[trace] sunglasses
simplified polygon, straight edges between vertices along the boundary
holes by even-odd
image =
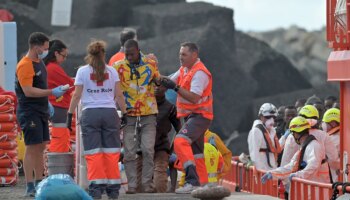
[[[64,55],[66,54],[57,53],[60,55],[64,58],[67,58],[68,56],[68,54]]]
[[[264,116],[265,119],[272,119],[270,118],[276,119],[276,116]]]

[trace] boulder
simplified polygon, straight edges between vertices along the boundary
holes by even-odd
[[[191,196],[202,200],[218,200],[222,199],[231,195],[231,194],[230,190],[222,186],[208,186],[209,184],[206,185],[206,186],[199,188],[191,192]]]
[[[240,67],[253,77],[257,85],[257,90],[254,95],[256,98],[278,94],[312,87],[309,83],[285,56],[272,49],[269,45],[241,32],[236,31],[236,38],[237,56],[239,59]],[[297,81],[290,81],[292,80],[299,80]]]
[[[36,9],[38,5],[39,1],[40,0],[11,0],[19,3],[22,3],[26,5]]]
[[[86,50],[87,46],[91,41],[96,40],[102,40],[107,43],[106,56],[107,60],[115,53],[119,50],[120,46],[119,41],[119,34],[122,30],[122,28],[109,27],[109,28],[84,29],[71,29],[55,33],[51,37],[51,39],[62,39],[67,46],[69,51],[69,55],[67,59],[63,64],[65,71],[71,76],[75,76],[78,67],[85,64],[84,58],[87,54]]]
[[[71,26],[69,27],[53,26],[51,25],[52,7],[52,0],[40,0],[38,8],[38,13],[35,17],[39,24],[48,28],[53,31],[60,31],[71,28],[79,29],[84,28],[116,27],[121,26],[127,26],[129,22],[132,15],[132,9],[134,6],[146,4],[156,4],[165,2],[165,0],[97,0],[74,0],[72,5]],[[169,0],[168,2],[183,2],[186,0]]]
[[[14,16],[13,22],[14,20],[17,24],[17,52],[18,58],[20,58],[27,52],[28,48],[28,39],[29,35],[33,32],[43,32],[49,35],[52,33],[49,31],[44,27],[40,25],[35,21],[34,16],[37,11],[33,8],[24,4],[7,0],[9,1],[5,1],[2,5],[0,2],[0,7],[1,7],[10,11]]]
[[[329,83],[318,87],[314,88],[299,90],[291,92],[283,93],[256,99],[253,102],[252,111],[256,116],[257,114],[259,109],[262,104],[267,102],[272,103],[277,107],[284,105],[285,106],[291,105],[295,105],[296,100],[301,98],[305,98],[306,99],[311,96],[314,95],[319,96],[322,100],[326,97],[330,95],[338,97],[339,93],[339,87],[337,83]]]
[[[140,45],[142,51],[148,53],[155,53],[159,60],[159,69],[161,73],[167,75],[176,71],[179,67],[178,53],[182,42],[189,41],[197,43],[200,49],[200,58],[211,72],[213,77],[214,113],[214,121],[211,129],[219,133],[224,137],[228,137],[238,126],[242,119],[239,113],[244,113],[249,106],[255,90],[255,85],[250,83],[255,82],[244,71],[239,68],[235,53],[235,35],[233,23],[221,22],[209,22],[206,26],[194,28],[142,41]],[[228,27],[225,29],[219,29],[223,26]]]
[[[304,29],[300,28],[296,26],[292,26],[287,29],[278,29],[270,31],[264,32],[250,32],[249,34],[254,37],[264,41],[270,45],[279,52],[283,54],[288,57],[292,64],[296,66],[303,76],[314,86],[319,86],[324,84],[324,80],[326,80],[326,62],[331,51],[328,47],[327,41],[325,40],[326,36],[326,29],[322,28],[321,30],[313,31],[309,32]]]
[[[217,22],[224,21],[233,23],[233,10],[226,8],[215,6],[213,4],[201,2],[197,2],[189,3],[184,2],[182,3],[170,3],[151,5],[144,5],[133,8],[133,15],[132,19],[131,24],[141,27],[139,34],[142,38],[146,38],[165,35],[189,29],[206,25],[210,21]],[[224,27],[219,27],[220,30]]]

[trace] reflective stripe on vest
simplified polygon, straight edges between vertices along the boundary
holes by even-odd
[[[90,185],[91,183],[98,184],[121,184],[121,179],[92,179],[94,180],[89,180]]]
[[[217,178],[217,173],[208,173],[208,178]]]
[[[66,123],[52,123],[52,127],[63,128],[67,128],[67,127]]]
[[[93,149],[84,151],[84,155],[93,155],[99,153],[120,153],[120,148],[97,148]]]
[[[186,117],[192,113],[196,113],[200,114],[205,118],[212,120],[213,118],[213,109],[212,104],[213,106],[212,85],[212,78],[211,74],[201,61],[197,61],[194,65],[185,75],[185,68],[181,66],[180,69],[180,73],[177,82],[178,85],[187,90],[190,91],[192,79],[196,72],[200,70],[207,74],[209,78],[209,82],[207,86],[204,90],[202,95],[199,101],[195,104],[192,103],[185,99],[180,95],[177,96],[177,116],[178,118],[182,117]]]

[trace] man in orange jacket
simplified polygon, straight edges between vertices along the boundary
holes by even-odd
[[[204,148],[204,134],[211,124],[213,117],[213,110],[212,105],[213,101],[212,90],[212,77],[210,72],[200,60],[199,57],[199,50],[196,44],[188,42],[181,44],[180,52],[180,58],[181,68],[170,78],[166,77],[162,77],[160,81],[162,85],[177,92],[178,93],[177,102],[177,107],[178,111],[177,116],[179,118],[184,117],[185,123],[180,131],[177,135],[174,142],[174,148],[175,152],[183,166],[186,174],[185,185],[174,192],[182,194],[190,193],[199,186],[208,183],[208,176],[205,165],[203,152]]]
[[[125,58],[124,45],[127,40],[132,39],[137,40],[136,30],[135,30],[131,28],[124,28],[122,32],[120,34],[120,44],[121,46],[119,51],[110,58],[108,65],[113,66],[114,63],[118,61],[122,60]]]

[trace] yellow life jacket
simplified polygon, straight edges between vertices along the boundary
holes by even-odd
[[[208,182],[211,183],[216,183],[218,180],[218,170],[220,155],[219,151],[212,145],[209,143],[205,143],[204,146],[204,153],[205,163],[208,175]]]

